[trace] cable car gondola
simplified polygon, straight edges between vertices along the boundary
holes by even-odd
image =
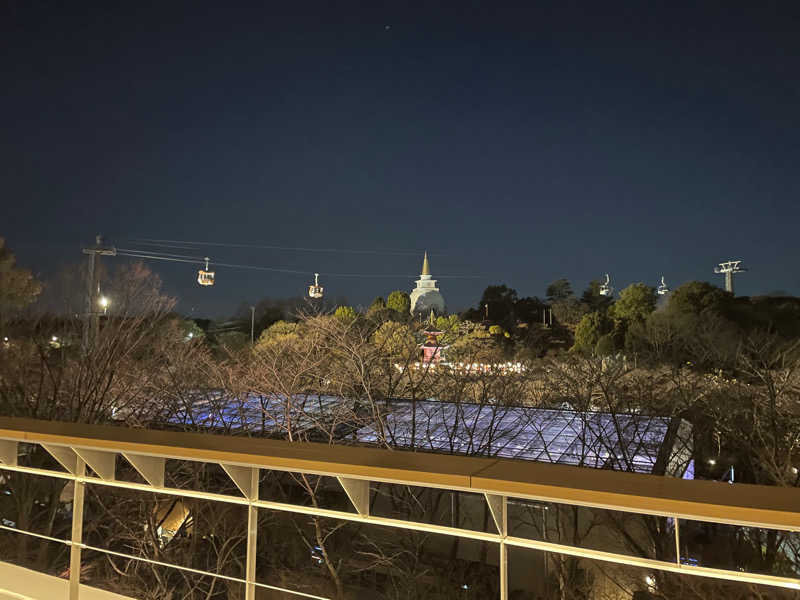
[[[606,273],[606,281],[600,285],[599,290],[599,295],[608,297],[613,295],[614,290],[610,283],[610,276]]]
[[[670,289],[665,282],[665,278],[662,275],[660,284],[657,289],[657,294],[660,295],[665,295],[669,293]]]
[[[214,271],[209,271],[209,257],[205,257],[205,269],[198,270],[198,274],[197,281],[201,286],[213,286],[215,279],[215,275]]]
[[[323,297],[324,293],[324,287],[320,286],[318,280],[319,274],[315,272],[315,280],[314,284],[309,286],[308,290],[308,294],[310,298],[318,299]]]

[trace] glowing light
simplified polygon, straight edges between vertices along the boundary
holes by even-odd
[[[51,338],[51,341],[55,342],[59,341],[58,340],[57,336],[53,335]]]
[[[655,586],[655,579],[651,576],[649,575],[645,577],[645,582],[647,586],[651,588]]]
[[[110,302],[108,298],[104,296],[100,297],[99,302],[100,306],[105,309],[109,306]]]
[[[714,459],[708,459],[708,461],[707,461],[709,465],[714,466],[716,464],[716,460]]]

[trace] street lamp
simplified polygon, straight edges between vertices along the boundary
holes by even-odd
[[[107,314],[107,310],[110,303],[110,301],[107,297],[103,296],[101,296],[99,300],[99,303],[103,310],[103,315]]]

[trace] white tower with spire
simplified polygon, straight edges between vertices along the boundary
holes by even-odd
[[[444,299],[436,285],[436,280],[433,280],[431,275],[427,251],[424,256],[422,271],[420,277],[416,282],[416,288],[411,291],[410,298],[410,309],[412,314],[421,314],[426,316],[432,311],[438,315],[444,315],[446,307]]]

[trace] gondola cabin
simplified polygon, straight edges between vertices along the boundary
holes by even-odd
[[[308,289],[308,293],[309,297],[315,299],[321,299],[324,295],[324,287],[320,286],[318,280],[319,274],[315,272],[315,280],[314,284],[310,285]]]
[[[613,296],[614,290],[610,283],[610,277],[607,273],[605,276],[606,279],[604,283],[599,286],[599,295],[607,297]]]
[[[198,270],[198,274],[197,281],[201,286],[213,286],[215,281],[215,275],[214,271],[209,271],[209,259],[207,256],[205,259],[205,269]]]

